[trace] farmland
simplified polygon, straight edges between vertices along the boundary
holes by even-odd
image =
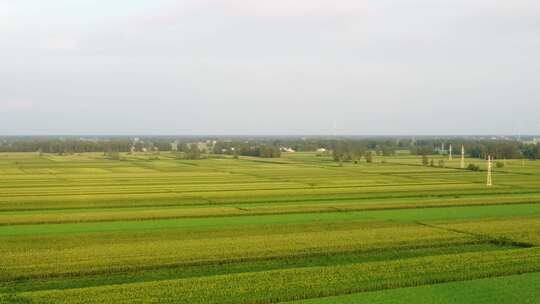
[[[120,160],[107,159],[102,152],[64,155],[28,153],[0,153],[0,303],[383,303],[533,303],[540,291],[536,286],[540,281],[540,161],[506,160],[504,167],[494,169],[494,187],[486,187],[485,162],[477,159],[467,159],[467,163],[478,164],[481,171],[461,170],[459,160],[445,161],[444,166],[422,166],[421,157],[406,155],[375,158],[373,163],[333,162],[330,156],[320,156],[315,153],[284,153],[281,158],[271,159],[248,157],[215,156],[199,160],[178,159],[172,154],[164,152],[158,155],[142,153],[122,154]]]

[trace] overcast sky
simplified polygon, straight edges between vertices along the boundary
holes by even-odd
[[[540,133],[540,0],[273,0],[269,1],[249,0],[0,0],[0,134],[333,134],[335,124],[337,134],[481,134]]]

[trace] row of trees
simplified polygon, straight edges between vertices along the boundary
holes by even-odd
[[[157,138],[152,138],[152,140],[140,141],[134,142],[132,138],[124,137],[109,137],[85,139],[86,138],[65,137],[18,137],[13,138],[0,138],[0,152],[33,152],[40,151],[43,153],[57,153],[61,154],[72,153],[97,152],[108,152],[112,151],[121,152],[129,152],[133,146],[138,152],[144,149],[151,150],[158,150],[165,151],[170,150],[170,141],[165,139]]]
[[[523,147],[522,152],[524,157],[533,160],[540,159],[540,144],[533,145],[531,144],[532,145],[527,145]]]
[[[112,140],[95,142],[93,141],[85,141],[73,139],[62,140],[54,138],[56,139],[31,139],[17,140],[3,141],[0,147],[0,152],[33,152],[40,151],[44,153],[74,153],[95,152],[118,151],[129,151],[131,145],[131,141],[124,139]]]
[[[219,148],[214,147],[210,152],[212,154],[225,154],[232,155],[236,158],[239,156],[246,156],[270,158],[278,158],[282,155],[279,147],[261,144],[234,144],[230,145],[226,148],[222,145],[215,145]],[[194,160],[204,158],[208,151],[200,149],[197,144],[180,144],[176,153],[178,158]]]
[[[269,158],[278,158],[281,156],[281,152],[279,147],[275,146],[265,145],[259,145],[257,146],[243,146],[238,150],[238,154],[244,156],[249,156]]]
[[[435,160],[433,159],[429,159],[427,155],[423,155],[422,158],[422,163],[424,166],[428,166],[435,167]],[[439,159],[437,162],[437,166],[439,167],[443,167],[445,166],[445,162],[443,159]]]
[[[217,141],[213,146],[213,154],[222,154],[238,156],[246,156],[270,158],[279,158],[281,155],[280,145],[278,141],[270,139],[263,139],[255,140],[252,139],[248,140],[233,140]]]
[[[467,155],[476,158],[485,158],[490,155],[497,159],[513,159],[526,158],[535,159],[539,157],[538,153],[538,145],[532,144],[527,144],[514,140],[496,140],[490,139],[476,140],[465,138],[442,141],[444,140],[427,140],[425,139],[417,142],[415,146],[410,148],[411,154],[422,155],[430,155],[438,153],[448,153],[448,149],[449,145],[452,145],[454,155],[459,155],[460,153],[461,146],[464,145]],[[443,151],[439,148],[443,145],[445,149]]]
[[[189,137],[146,137],[135,140],[131,137],[111,136],[109,137],[89,138],[67,137],[12,137],[0,138],[0,152],[33,152],[40,151],[44,153],[72,153],[95,152],[129,152],[133,148],[137,151],[170,151],[173,141],[178,143],[178,150],[184,154],[186,158],[195,159],[206,153],[253,156],[260,157],[280,157],[280,147],[289,147],[298,152],[307,151],[314,151],[321,148],[331,151],[335,161],[358,161],[366,158],[367,154],[390,156],[401,150],[407,150],[416,155],[432,155],[438,153],[446,153],[449,145],[453,146],[455,155],[459,155],[461,145],[464,144],[467,155],[471,157],[484,158],[488,155],[492,155],[497,159],[510,159],[523,158],[536,159],[540,158],[540,144],[527,144],[514,140],[494,140],[488,139],[454,138],[449,139],[425,138],[419,140],[407,139],[399,137],[361,138],[342,138],[258,137],[233,137],[229,138]],[[195,142],[207,143],[207,149],[202,152],[198,146],[197,151],[189,144]],[[442,143],[445,149],[441,149]]]
[[[540,158],[540,144],[526,144],[518,141],[506,140],[482,140],[460,139],[443,142],[439,140],[424,140],[416,142],[414,146],[407,147],[411,154],[425,156],[437,154],[447,154],[450,145],[452,145],[454,155],[457,156],[461,153],[461,145],[464,146],[467,156],[476,158],[485,159],[489,154],[496,159],[515,159],[526,158],[534,160]],[[393,155],[399,150],[405,150],[398,143],[385,140],[376,141],[372,140],[342,140],[333,142],[331,146],[334,161],[358,161],[366,155],[367,151],[380,155],[388,156]],[[442,145],[445,149],[440,149]]]
[[[342,141],[333,141],[330,147],[334,161],[352,161],[357,162],[363,159],[367,162],[372,162],[374,154],[381,156],[390,156],[395,154],[399,147],[396,145],[388,141],[379,142],[371,140],[367,141],[363,140],[346,140]]]

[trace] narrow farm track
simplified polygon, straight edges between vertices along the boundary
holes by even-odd
[[[459,170],[459,161],[446,161],[446,168],[422,166],[419,158],[411,156],[389,157],[382,162],[340,165],[313,153],[289,153],[278,160],[250,158],[212,158],[194,161],[180,160],[164,153],[157,159],[150,155],[122,155],[124,160],[113,161],[96,154],[38,156],[32,153],[0,154],[0,303],[133,303],[133,298],[144,304],[158,298],[165,303],[276,303],[280,302],[319,303],[363,303],[363,296],[381,301],[408,288],[418,288],[419,296],[425,288],[466,288],[461,282],[470,281],[487,290],[505,280],[517,281],[516,275],[523,274],[533,280],[540,271],[540,164],[509,160],[504,168],[495,170],[493,188],[485,188],[485,172]],[[471,163],[483,165],[481,161],[470,159]]]

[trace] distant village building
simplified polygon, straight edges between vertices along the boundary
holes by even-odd
[[[283,152],[292,152],[290,153],[296,152],[295,150],[289,147],[282,147],[279,149]]]
[[[320,148],[315,151],[317,152],[325,152],[328,150],[324,148]]]
[[[178,151],[178,147],[179,143],[176,141],[175,141],[170,144],[171,146],[171,151]]]

